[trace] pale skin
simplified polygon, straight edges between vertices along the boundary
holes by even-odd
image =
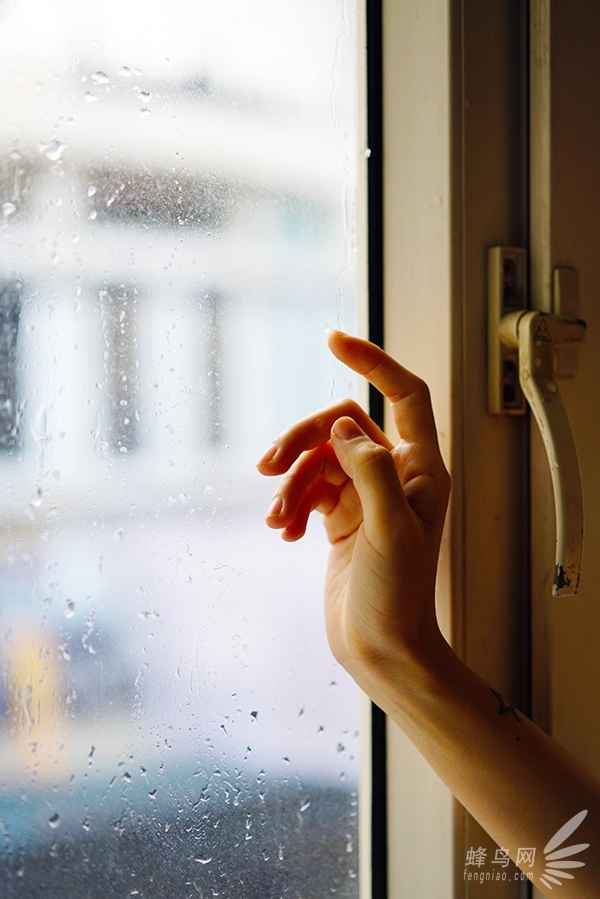
[[[372,344],[334,330],[329,336],[329,348],[338,359],[367,379],[388,398],[400,441],[394,445],[354,400],[342,400],[301,420],[281,433],[256,465],[263,475],[282,476],[265,521],[289,542],[303,537],[311,511],[321,512],[331,546],[325,591],[326,632],[333,654],[357,683],[404,731],[457,798],[516,863],[519,847],[537,847],[535,867],[525,869],[544,894],[570,899],[600,895],[600,785],[596,778],[461,661],[440,632],[435,611],[435,585],[439,552],[451,481],[442,459],[427,385]],[[549,867],[542,851],[554,833],[582,809],[589,813],[562,846],[590,846],[568,856],[568,860],[585,862],[582,867]],[[552,890],[542,884],[549,869],[555,880]]]

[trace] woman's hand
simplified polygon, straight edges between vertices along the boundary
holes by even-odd
[[[354,400],[341,400],[285,429],[259,461],[257,468],[264,475],[283,475],[266,518],[268,526],[281,529],[283,538],[292,542],[303,536],[309,515],[314,510],[322,511],[331,548],[326,587],[326,622],[330,646],[336,658],[361,682],[361,673],[392,661],[396,666],[403,657],[426,657],[440,640],[434,609],[434,587],[441,536],[451,483],[440,454],[428,387],[372,343],[334,331],[329,338],[329,347],[338,359],[366,378],[389,399],[400,441],[394,446]]]

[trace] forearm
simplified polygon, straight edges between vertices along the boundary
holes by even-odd
[[[588,815],[565,845],[589,843],[591,848],[572,857],[585,863],[584,867],[573,869],[574,880],[564,880],[560,895],[566,898],[598,895],[600,879],[600,789],[598,783],[564,750],[498,694],[482,679],[462,663],[440,636],[424,663],[406,654],[353,671],[354,676],[379,706],[401,727],[455,796],[515,862],[520,847],[536,847],[535,881],[538,887],[545,868],[543,849],[551,838],[572,816],[586,808]]]

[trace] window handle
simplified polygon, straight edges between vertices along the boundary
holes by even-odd
[[[568,419],[556,381],[557,348],[575,345],[585,340],[586,322],[577,319],[534,311],[515,311],[502,316],[499,323],[499,337],[503,346],[518,353],[518,372],[520,387],[538,424],[548,458],[553,488],[557,528],[555,573],[552,593],[557,596],[575,595],[579,586],[583,537],[583,507],[581,479],[575,443]]]

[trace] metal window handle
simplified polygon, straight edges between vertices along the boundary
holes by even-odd
[[[555,596],[570,596],[577,592],[580,576],[583,536],[583,511],[582,488],[576,448],[567,416],[556,381],[556,348],[573,345],[585,341],[586,325],[583,321],[540,312],[520,311],[501,316],[499,324],[499,338],[504,346],[518,351],[518,372],[520,385],[539,427],[548,458],[553,486],[557,528],[555,573],[553,591]]]

